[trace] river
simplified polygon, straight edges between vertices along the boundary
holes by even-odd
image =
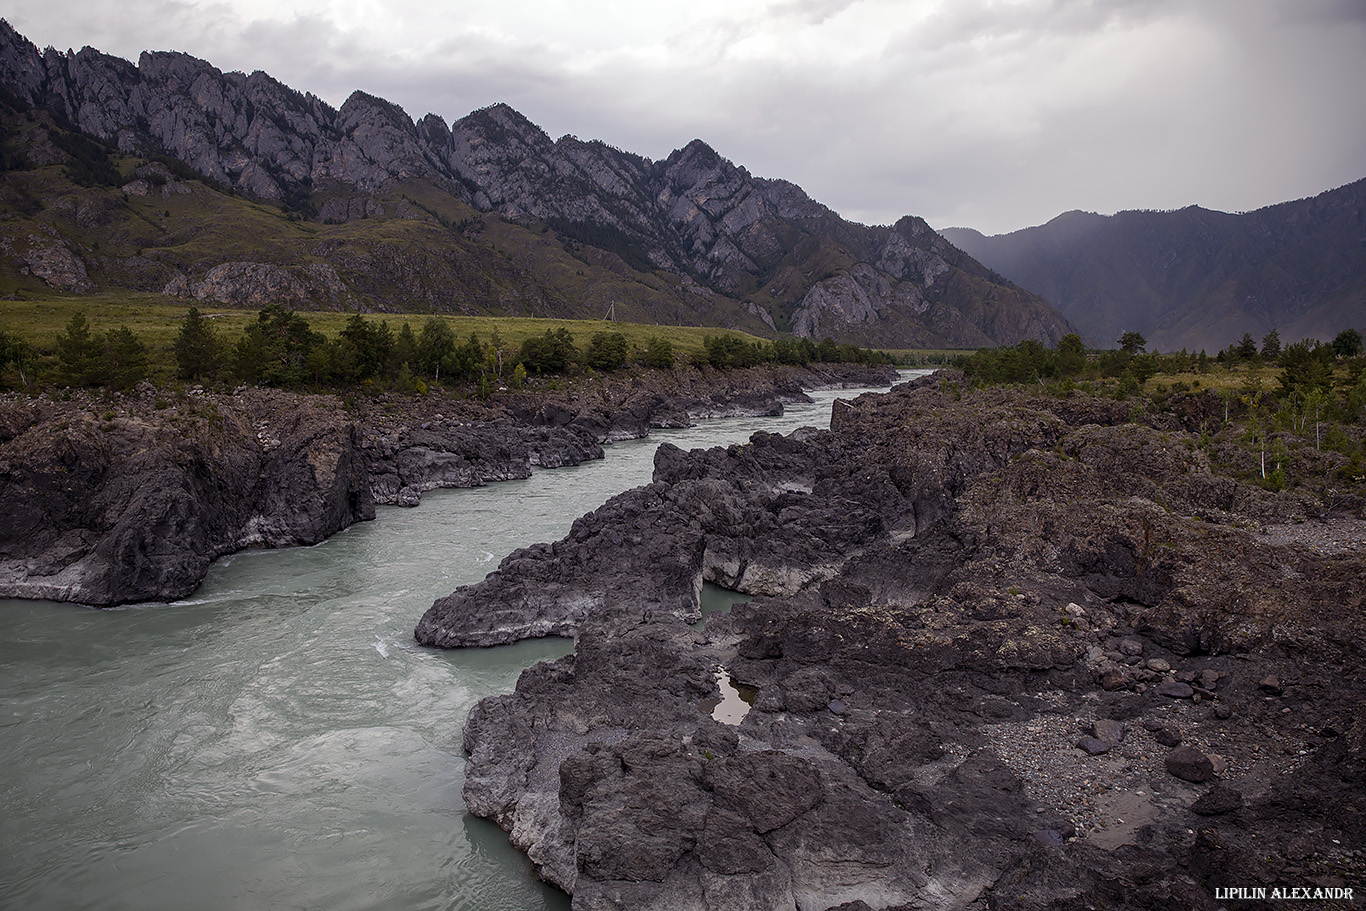
[[[470,816],[463,807],[461,729],[469,708],[486,695],[509,692],[526,665],[569,652],[568,640],[542,640],[494,649],[444,652],[416,646],[411,631],[432,600],[482,578],[516,547],[563,538],[574,519],[621,491],[649,481],[655,445],[666,440],[686,449],[742,442],[756,431],[785,432],[803,425],[828,426],[831,401],[863,390],[815,392],[815,404],[790,406],[782,417],[715,420],[606,447],[607,459],[476,489],[429,491],[418,508],[379,507],[377,521],[355,525],[315,547],[241,553],[218,561],[193,598],[103,611],[49,602],[0,600],[0,909],[181,911],[185,909],[462,909],[496,911],[569,908],[567,896],[534,880],[529,863],[493,824]]]

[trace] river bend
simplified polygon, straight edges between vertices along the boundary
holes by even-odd
[[[655,445],[666,440],[686,449],[744,441],[755,431],[786,432],[802,425],[828,426],[831,401],[863,390],[814,393],[815,404],[790,406],[782,417],[714,420],[607,447],[607,459],[472,490],[431,491],[416,510],[380,506],[377,521],[353,526],[314,548],[244,552],[218,561],[193,598],[102,611],[51,602],[0,601],[0,908],[130,911],[245,909],[461,909],[495,911],[568,908],[568,897],[536,881],[526,860],[494,825],[468,815],[462,804],[461,726],[475,701],[511,689],[522,668],[571,649],[566,640],[542,640],[496,649],[442,652],[416,646],[412,626],[434,599],[482,578],[512,549],[565,536],[573,520],[623,490],[649,481]]]

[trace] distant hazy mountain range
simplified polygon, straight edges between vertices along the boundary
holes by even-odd
[[[1053,342],[1073,328],[1047,301],[995,275],[911,215],[886,228],[848,223],[788,181],[755,178],[697,140],[659,162],[570,135],[556,141],[504,104],[477,111],[450,125],[431,113],[416,122],[393,103],[356,91],[339,110],[261,74],[226,73],[180,52],[143,53],[137,65],[87,48],[70,54],[38,48],[0,21],[0,217],[0,292],[25,293],[54,287],[77,293],[125,288],[244,305],[276,300],[300,306],[590,317],[722,326],[891,347],[1011,344],[1028,337]]]
[[[969,228],[949,228],[939,233],[984,264],[1052,302],[1093,342],[1111,348],[1124,331],[1137,330],[1159,349],[1220,350],[1250,331],[1258,339],[1274,328],[1285,343],[1308,337],[1330,340],[1343,328],[1366,328],[1366,179],[1312,197],[1236,215],[1190,207],[1175,211],[1125,211],[1110,217],[1075,211],[1062,214],[1041,226],[989,237]]]

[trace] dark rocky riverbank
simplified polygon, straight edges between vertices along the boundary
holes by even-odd
[[[566,540],[513,553],[491,577],[437,602],[417,626],[418,641],[447,646],[495,643],[551,633],[577,637],[575,654],[525,671],[514,694],[484,700],[466,723],[466,803],[507,830],[549,880],[573,893],[575,909],[1260,907],[1216,897],[1223,888],[1361,888],[1366,867],[1366,685],[1361,682],[1366,561],[1356,548],[1362,515],[1329,515],[1306,494],[1276,493],[1212,473],[1197,440],[1200,401],[1134,425],[1122,404],[1077,396],[1057,400],[1001,390],[956,395],[937,378],[836,407],[831,431],[756,437],[747,445],[687,454],[661,446],[653,484],[622,494],[576,523]],[[704,578],[761,596],[694,628]],[[728,680],[749,688],[754,703],[738,726],[715,721],[710,711]],[[1334,547],[1315,546],[1314,528],[1330,529]]]
[[[889,385],[897,376],[892,368],[849,365],[813,365],[809,367],[720,371],[709,368],[611,374],[580,381],[566,389],[536,390],[494,397],[490,402],[389,396],[358,403],[375,501],[415,506],[424,491],[442,487],[470,487],[497,480],[526,477],[534,467],[555,468],[603,457],[603,443],[646,437],[651,429],[689,426],[695,419],[732,416],[781,414],[784,404],[808,400],[802,389]]]
[[[821,364],[812,368],[720,372],[708,370],[638,371],[579,381],[563,389],[496,395],[487,402],[434,395],[418,397],[385,396],[346,403],[336,397],[246,388],[233,395],[173,393],[145,386],[126,395],[77,394],[65,400],[11,396],[0,399],[0,597],[42,598],[100,605],[180,598],[195,590],[214,558],[246,547],[311,545],[358,521],[374,518],[376,502],[416,505],[423,491],[439,487],[470,487],[603,456],[603,443],[645,435],[651,427],[680,426],[699,416],[778,413],[785,402],[802,400],[804,387],[887,384],[893,376],[891,369]]]
[[[110,400],[84,396],[65,401],[11,397],[0,404],[0,597],[42,598],[100,605],[182,597],[194,590],[216,557],[246,547],[312,544],[355,522],[375,517],[374,504],[367,481],[361,431],[335,398],[255,391],[237,396],[200,395],[166,399],[151,390]]]

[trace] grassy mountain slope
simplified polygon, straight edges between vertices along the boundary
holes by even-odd
[[[492,213],[481,213],[426,179],[396,182],[371,199],[367,216],[334,225],[308,221],[278,205],[247,198],[147,159],[98,150],[108,163],[107,182],[85,186],[79,180],[88,171],[58,145],[74,136],[44,112],[13,106],[0,111],[4,168],[0,173],[0,278],[0,295],[41,297],[53,294],[127,290],[252,307],[275,299],[296,306],[368,310],[602,318],[611,308],[617,318],[642,322],[707,325],[759,330],[767,328],[734,300],[688,293],[676,276],[635,272],[615,254],[566,238],[543,223],[518,224]],[[214,268],[243,262],[276,268],[283,276],[251,274],[197,288]]]
[[[659,162],[570,135],[556,140],[505,104],[482,109],[450,125],[430,114],[415,122],[391,102],[357,91],[338,110],[260,74],[223,73],[205,61],[174,52],[144,53],[136,64],[95,51],[45,53],[0,20],[0,74],[5,156],[0,214],[8,239],[0,252],[0,281],[36,294],[44,287],[76,293],[123,288],[247,306],[267,301],[322,307],[587,317],[607,314],[664,324],[695,324],[905,347],[1012,344],[1026,337],[1052,342],[1072,328],[1051,306],[961,255],[917,218],[878,228],[848,223],[789,182],[753,177],[698,139]]]

